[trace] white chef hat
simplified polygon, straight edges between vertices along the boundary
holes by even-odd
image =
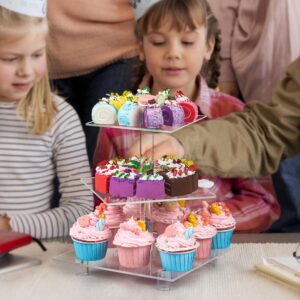
[[[47,1],[45,0],[0,0],[0,6],[1,6],[9,10],[22,14],[34,17],[38,17],[42,18],[46,16],[46,11]]]
[[[134,10],[135,18],[137,20],[154,4],[161,0],[131,0],[131,4]]]

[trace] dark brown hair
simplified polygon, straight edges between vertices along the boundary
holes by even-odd
[[[209,5],[206,0],[161,0],[150,7],[146,13],[137,21],[135,31],[138,42],[143,42],[143,36],[148,33],[150,28],[155,30],[160,27],[166,16],[172,16],[172,22],[171,26],[177,30],[181,31],[187,28],[193,30],[202,25],[204,25],[207,29],[207,33],[206,42],[214,41],[215,43],[212,55],[209,61],[205,61],[200,72],[208,84],[209,87],[216,88],[218,84],[218,78],[220,74],[220,65],[221,35],[218,22],[213,14]],[[146,72],[146,66],[142,61],[138,68],[138,73],[136,85],[138,85],[141,81]]]

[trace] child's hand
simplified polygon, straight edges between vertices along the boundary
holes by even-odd
[[[4,216],[0,216],[0,230],[11,230],[11,228],[9,224],[9,219],[6,215]]]
[[[184,148],[178,140],[172,136],[168,134],[142,134],[142,151],[141,155],[144,157],[152,157],[153,154],[153,159],[158,159],[165,154],[172,155],[179,157],[184,157]],[[137,137],[134,141],[131,147],[127,150],[126,157],[136,156],[140,156],[140,137]],[[151,148],[153,144],[153,149]]]

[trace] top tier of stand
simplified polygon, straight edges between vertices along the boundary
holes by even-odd
[[[159,129],[155,129],[142,127],[124,126],[113,124],[97,124],[91,121],[86,123],[87,126],[97,127],[110,128],[121,129],[130,130],[141,131],[157,133],[174,133],[186,127],[196,123],[206,118],[206,116],[205,115],[201,115],[197,117],[197,119],[192,122],[186,123],[182,126],[168,126],[164,125],[163,127]]]

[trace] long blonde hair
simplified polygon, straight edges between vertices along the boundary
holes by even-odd
[[[17,105],[17,111],[32,128],[32,132],[36,134],[43,134],[50,128],[57,111],[57,109],[53,100],[54,96],[51,91],[47,70],[42,79],[37,82],[28,93],[26,97],[20,100]],[[41,26],[47,34],[48,28],[46,19],[32,17],[16,13],[1,7],[0,8],[0,41],[3,43],[16,40],[24,35],[30,26]]]

